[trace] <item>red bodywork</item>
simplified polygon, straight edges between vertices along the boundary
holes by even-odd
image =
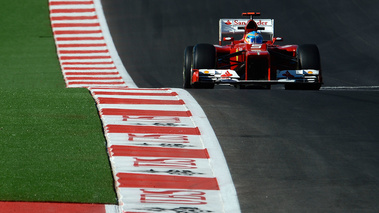
[[[249,44],[244,42],[244,38],[249,32],[258,30],[258,27],[254,20],[250,20],[246,26],[244,37],[240,40],[236,40],[229,38],[225,38],[231,40],[231,44],[223,46],[221,45],[215,45],[218,61],[217,68],[227,67],[230,69],[236,70],[241,77],[244,77],[240,80],[276,80],[276,70],[281,69],[296,69],[297,64],[296,61],[296,53],[297,45],[292,45],[280,46],[275,44],[276,39],[265,41],[261,44]],[[231,56],[228,60],[219,60],[224,56]]]
[[[185,54],[183,66],[183,84],[184,88],[213,88],[215,84],[222,84],[233,85],[243,88],[251,87],[264,88],[269,88],[273,84],[284,84],[286,89],[304,89],[319,90],[322,83],[321,67],[319,51],[315,44],[288,45],[281,46],[276,44],[283,39],[279,37],[274,37],[274,19],[253,19],[253,16],[260,15],[260,13],[251,12],[241,14],[244,16],[250,16],[250,19],[220,19],[219,26],[219,45],[205,44],[198,44],[194,46],[188,46],[185,50]],[[237,40],[232,37],[223,37],[230,34],[237,35],[242,35],[242,39]],[[223,45],[223,42],[230,42],[229,44]],[[251,35],[247,36],[252,31]]]

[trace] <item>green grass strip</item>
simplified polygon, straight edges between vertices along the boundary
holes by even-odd
[[[113,180],[106,151],[105,140],[95,103],[87,89],[66,89],[57,57],[49,19],[48,0],[4,0],[0,10],[0,142],[0,200],[15,201],[46,201],[69,202],[98,203],[117,203],[113,185]]]

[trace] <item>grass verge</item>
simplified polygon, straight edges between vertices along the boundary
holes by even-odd
[[[49,20],[48,0],[6,0],[0,10],[0,69],[0,200],[15,201],[45,201],[99,203],[116,203],[116,199],[111,172],[105,147],[105,141],[94,101],[87,89],[66,89],[59,66]]]

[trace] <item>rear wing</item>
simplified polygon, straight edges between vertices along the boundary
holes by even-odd
[[[243,35],[245,32],[245,27],[250,19],[220,19],[219,24],[219,43],[221,46],[223,39],[224,36],[236,35]],[[253,19],[259,27],[258,32],[262,33],[263,37],[267,40],[272,40],[274,37],[274,19]]]

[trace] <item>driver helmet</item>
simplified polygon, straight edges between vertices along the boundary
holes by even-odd
[[[245,42],[251,44],[262,44],[263,42],[263,38],[261,34],[259,32],[255,31],[252,31],[248,33],[245,37]]]

